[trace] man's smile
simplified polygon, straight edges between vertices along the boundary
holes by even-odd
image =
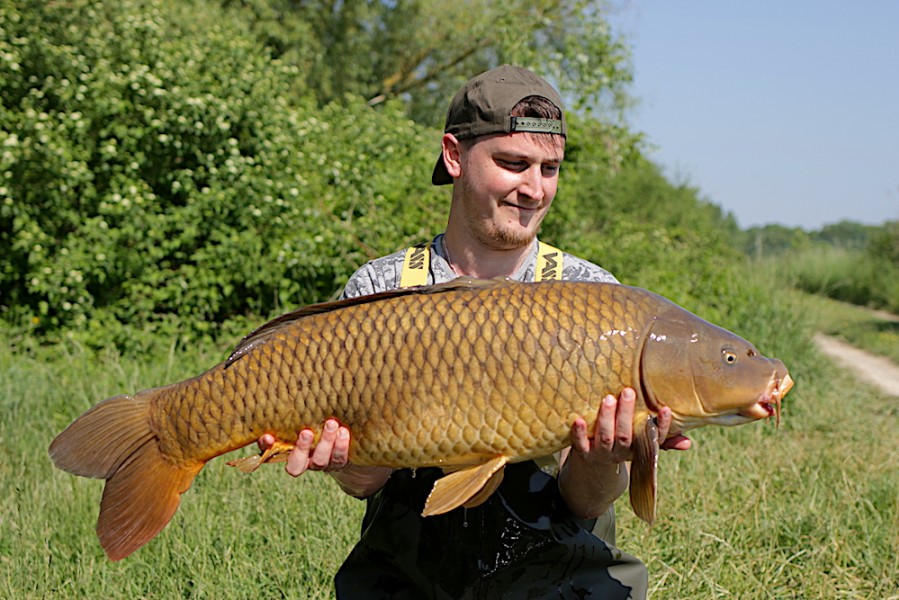
[[[501,206],[504,206],[517,209],[523,211],[528,211],[532,212],[536,211],[540,209],[542,205],[539,203],[533,206],[528,206],[518,203],[507,200],[501,201]]]

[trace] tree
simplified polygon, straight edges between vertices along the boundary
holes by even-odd
[[[837,223],[824,225],[819,231],[811,233],[812,239],[827,243],[833,246],[848,249],[862,250],[866,247],[871,236],[875,228],[871,226],[847,220],[843,220]]]
[[[276,57],[300,67],[304,81],[322,103],[342,99],[346,93],[361,95],[374,105],[391,98],[403,98],[415,120],[430,126],[441,126],[448,97],[470,76],[499,64],[510,63],[533,68],[557,84],[574,109],[588,111],[599,108],[616,114],[628,104],[625,89],[631,78],[626,44],[611,32],[601,3],[584,0],[510,0],[502,3],[491,0],[458,0],[449,11],[444,3],[427,0],[222,0],[224,5],[248,15],[256,32]]]
[[[899,269],[899,221],[891,221],[877,228],[872,232],[870,241],[867,248],[868,253],[877,260],[882,260],[892,264],[895,268]]]
[[[758,259],[774,256],[807,248],[811,245],[810,235],[800,228],[783,226],[778,224],[769,224],[764,226],[748,228],[742,235],[744,253]]]
[[[112,3],[16,3],[0,5],[0,243],[0,314],[8,321],[33,324],[38,330],[86,329],[101,321],[148,325],[181,321],[182,332],[208,331],[230,316],[247,313],[268,314],[284,307],[322,300],[334,293],[356,265],[399,244],[418,241],[433,218],[434,196],[426,175],[437,154],[425,132],[391,102],[376,111],[359,100],[321,107],[288,91],[296,69],[270,60],[241,22],[223,17],[221,9],[198,0],[122,0]]]

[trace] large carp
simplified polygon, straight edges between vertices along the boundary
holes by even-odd
[[[446,284],[396,291],[304,308],[271,321],[246,337],[227,360],[199,376],[172,385],[107,399],[82,415],[53,441],[49,453],[57,466],[77,475],[106,479],[97,528],[101,544],[112,561],[124,558],[154,537],[171,518],[196,475],[212,457],[249,445],[268,432],[279,441],[267,453],[235,461],[245,470],[283,458],[303,427],[319,431],[327,418],[334,418],[351,430],[350,460],[353,464],[397,467],[441,466],[450,473],[436,482],[422,514],[438,514],[485,497],[497,484],[504,465],[552,454],[570,444],[570,428],[577,417],[584,417],[592,430],[602,398],[630,385],[638,393],[630,487],[632,505],[639,516],[651,523],[655,512],[658,440],[652,415],[664,404],[673,409],[672,433],[708,424],[735,425],[780,414],[780,400],[793,384],[782,361],[763,357],[749,342],[690,313],[662,297],[642,289],[614,284],[562,282],[529,283],[463,278]]]

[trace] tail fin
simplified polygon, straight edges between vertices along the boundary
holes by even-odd
[[[154,391],[146,391],[134,396],[117,396],[100,403],[79,417],[52,442],[49,453],[56,466],[76,475],[106,479],[97,527],[100,542],[110,560],[120,560],[144,545],[164,528],[178,508],[181,494],[187,490],[204,463],[200,462],[179,466],[162,455],[150,423],[149,408]]]

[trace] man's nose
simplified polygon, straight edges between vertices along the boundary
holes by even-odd
[[[541,165],[533,165],[522,173],[522,182],[519,188],[519,192],[524,195],[535,200],[541,201],[545,198],[544,184],[544,178]]]

